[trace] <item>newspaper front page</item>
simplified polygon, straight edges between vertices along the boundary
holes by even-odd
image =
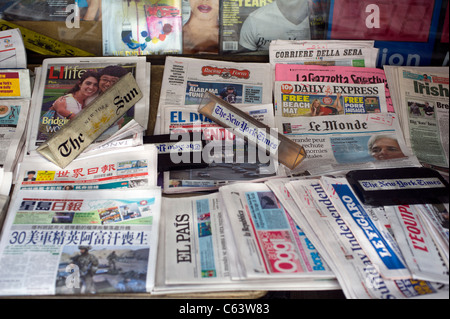
[[[271,157],[251,146],[242,139],[238,138],[231,132],[197,112],[198,106],[187,105],[182,107],[166,107],[164,111],[164,134],[171,134],[175,136],[179,133],[194,132],[201,133],[207,143],[200,155],[210,165],[206,168],[185,170],[175,170],[164,173],[164,192],[169,193],[215,189],[230,182],[249,181],[257,180],[276,176],[278,171],[278,162]],[[241,109],[249,114],[254,118],[274,128],[273,104],[264,104],[262,105],[240,105]]]
[[[149,188],[144,190],[99,190],[95,192],[83,191],[53,191],[21,190],[11,201],[0,242],[0,295],[49,295],[142,292],[149,292],[153,290],[161,203],[161,190],[157,188]]]
[[[384,70],[377,68],[372,68],[364,67],[364,68],[348,66],[330,66],[312,65],[290,64],[275,64],[275,81],[286,81],[309,82],[328,82],[354,84],[366,84],[385,83],[385,91],[386,103],[388,112],[394,112],[392,101]]]
[[[327,250],[333,261],[330,265],[336,275],[346,297],[353,299],[399,299],[425,296],[431,298],[448,296],[448,286],[437,285],[427,282],[408,279],[389,280],[383,277],[371,261],[363,249],[352,230],[344,220],[340,212],[332,202],[330,198],[319,179],[299,179],[287,183],[286,187],[299,208],[299,212],[306,218]]]
[[[388,168],[410,166],[422,166],[406,145],[396,115],[389,113],[372,113],[370,114],[334,115],[314,117],[304,116],[283,119],[293,119],[289,122],[279,124],[283,129],[284,134],[305,148],[307,155],[306,159],[291,173],[295,174],[306,170],[312,175],[342,170],[370,168]],[[391,152],[386,152],[387,147]]]
[[[25,143],[26,133],[26,127],[28,118],[30,102],[29,100],[0,100],[0,166],[2,166],[5,171],[12,171],[16,165],[22,148]]]
[[[94,191],[103,189],[126,188],[140,188],[152,186],[156,186],[157,182],[157,151],[154,145],[147,144],[140,146],[124,148],[120,150],[108,151],[103,151],[99,154],[84,154],[69,165],[63,169],[50,162],[44,158],[37,156],[27,156],[20,164],[17,176],[16,185],[18,188],[26,190],[87,190]]]
[[[412,274],[413,279],[420,280],[425,280],[449,284],[449,272],[442,257],[439,255],[438,250],[432,239],[432,234],[428,231],[417,205],[398,205],[394,206],[386,206],[385,210],[388,216],[395,238],[404,257],[408,267]]]
[[[421,162],[446,170],[448,175],[449,161],[449,72],[448,67],[427,69],[403,67],[399,67],[393,70],[399,73],[397,75],[398,82],[390,86],[398,85],[398,102],[396,106],[396,113],[399,114],[406,142],[412,149],[415,154]]]
[[[157,117],[155,129],[155,134],[163,134],[163,129],[161,121],[161,117],[164,112],[165,107],[172,106],[199,105],[202,99],[204,92],[208,91],[232,104],[267,104],[272,103],[272,77],[270,73],[270,67],[268,63],[241,63],[201,59],[168,56],[166,59],[162,83]]]
[[[274,277],[281,278],[314,278],[331,279],[335,277],[333,273],[303,231],[293,220],[268,186],[260,183],[249,183],[224,186],[219,189],[227,211],[236,245],[239,251],[240,262],[246,278],[252,278],[257,279]]]

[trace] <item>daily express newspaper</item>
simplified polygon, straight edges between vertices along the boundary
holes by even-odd
[[[395,206],[386,206],[385,210],[390,222],[395,238],[411,272],[413,279],[420,280],[425,280],[449,284],[449,272],[447,264],[440,255],[433,239],[437,235],[430,232],[419,208],[419,205],[399,205]]]
[[[149,66],[144,57],[111,57],[105,58],[101,57],[88,59],[82,58],[53,58],[44,60],[41,69],[39,78],[36,78],[36,83],[33,95],[29,126],[27,136],[27,150],[32,151],[52,136],[67,122],[106,90],[110,86],[115,83],[112,78],[120,77],[126,72],[131,73],[135,78],[144,96],[141,100],[134,105],[126,114],[103,133],[95,142],[101,142],[118,133],[133,119],[146,129],[148,124],[150,79]],[[103,79],[100,84],[100,74]],[[101,74],[104,70],[105,75]]]
[[[400,118],[406,143],[410,146],[417,157],[422,162],[444,170],[448,173],[449,163],[449,73],[448,67],[435,68],[387,67],[388,72],[398,73],[392,78],[388,78],[390,88],[394,87],[399,96],[396,100],[395,110]]]
[[[166,59],[162,83],[157,117],[155,129],[155,134],[163,134],[161,119],[161,115],[167,106],[199,105],[205,91],[209,91],[230,103],[235,104],[267,104],[272,103],[272,77],[270,73],[270,68],[268,63],[241,63],[192,58],[174,57],[166,57]]]
[[[347,84],[367,84],[384,83],[386,88],[385,93],[387,108],[388,112],[394,112],[394,111],[385,73],[384,70],[377,68],[364,68],[348,66],[330,66],[312,65],[290,64],[275,64],[275,81],[327,82]]]
[[[295,174],[306,170],[312,175],[342,170],[370,168],[389,168],[407,166],[422,166],[406,145],[396,115],[389,113],[373,113],[371,114],[336,115],[312,117],[306,116],[295,117],[295,122],[281,123],[284,134],[305,148],[308,157],[291,173]],[[391,151],[386,152],[387,148]]]
[[[276,176],[278,169],[278,162],[262,152],[258,152],[256,147],[253,147],[237,137],[231,132],[197,112],[199,106],[187,105],[182,107],[166,107],[164,111],[164,129],[163,134],[172,134],[192,132],[200,133],[207,143],[201,153],[202,159],[210,165],[206,168],[185,170],[175,170],[164,173],[164,192],[169,193],[215,189],[222,185],[232,182],[245,181],[251,181]],[[267,125],[274,128],[273,103],[260,105],[240,105],[241,110]]]
[[[44,158],[40,156],[26,156],[20,164],[16,180],[16,187],[25,190],[85,190],[94,191],[105,189],[123,188],[127,189],[142,188],[157,185],[157,151],[155,145],[145,144],[145,145],[133,147],[127,147],[119,150],[109,151],[94,152],[90,154],[83,154],[66,167],[62,169]]]
[[[13,171],[15,167],[22,148],[25,142],[26,134],[26,126],[28,119],[30,100],[0,100],[0,166],[6,171]]]
[[[149,292],[153,290],[161,203],[161,190],[157,188],[148,188],[144,190],[99,190],[95,192],[71,190],[61,191],[21,190],[12,200],[2,234],[0,244],[0,295],[48,295],[141,292]]]
[[[248,278],[267,278],[271,277],[286,278],[315,278],[330,279],[335,277],[333,273],[302,230],[294,221],[268,186],[260,183],[249,183],[224,186],[219,189],[228,215],[244,275]]]
[[[448,286],[410,279],[399,279],[391,280],[383,277],[363,249],[352,230],[343,219],[341,211],[334,205],[319,179],[300,179],[286,183],[286,187],[299,208],[298,212],[308,221],[327,250],[334,262],[330,264],[347,298],[358,299],[399,299],[416,297],[443,298],[448,297]]]

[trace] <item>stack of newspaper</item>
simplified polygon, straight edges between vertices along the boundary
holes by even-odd
[[[388,80],[395,112],[399,118],[406,143],[411,147],[414,153],[424,165],[428,165],[439,170],[448,176],[449,162],[449,95],[449,67],[405,67],[385,66],[384,69]]]

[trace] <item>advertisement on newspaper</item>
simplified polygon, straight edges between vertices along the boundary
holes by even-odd
[[[306,218],[321,240],[334,262],[336,276],[347,298],[367,299],[368,298],[383,299],[406,298],[432,295],[442,291],[448,294],[448,286],[436,285],[429,282],[408,279],[400,280],[390,280],[382,277],[380,273],[365,253],[352,231],[343,220],[340,211],[336,209],[320,181],[315,179],[305,180],[301,179],[289,182],[285,185],[300,208],[299,212]]]
[[[29,134],[29,151],[33,150],[43,143],[47,141],[59,131],[61,127],[72,119],[99,96],[101,95],[120,78],[129,72],[133,75],[142,91],[146,93],[147,73],[145,58],[129,57],[131,58],[91,58],[87,61],[76,58],[45,59],[43,63],[41,76],[37,84],[39,89],[33,102],[33,114],[30,114],[31,120]],[[112,136],[133,119],[145,128],[147,127],[148,117],[147,99],[142,99],[128,111],[99,137],[96,141],[103,141]]]
[[[167,106],[200,105],[204,92],[208,91],[232,104],[265,104],[272,103],[272,78],[268,63],[240,63],[200,59],[191,58],[173,57],[168,56],[166,60],[162,83],[158,112],[157,126],[164,108]]]
[[[330,82],[344,84],[368,84],[385,83],[385,94],[388,113],[394,111],[385,73],[382,69],[374,68],[362,68],[356,67],[334,66],[306,65],[286,64],[275,64],[275,81],[286,81],[309,82]]]
[[[254,52],[261,54],[267,54],[271,42],[278,39],[291,40],[325,39],[326,35],[326,28],[328,17],[329,1],[321,0],[284,1],[266,0],[257,1],[243,0],[235,1],[229,0],[221,1],[221,23],[222,27],[221,32],[221,54],[231,53]],[[293,16],[292,12],[298,13]]]
[[[224,214],[217,195],[208,195],[185,198],[164,198],[163,203],[165,209],[165,234],[166,254],[165,258],[166,278],[166,284],[190,284],[226,282],[230,281],[226,242],[224,230]]]
[[[69,191],[52,192],[44,191],[20,191],[11,204],[0,243],[0,295],[37,295],[84,294],[138,292],[150,292],[154,284],[154,279],[161,201],[161,190],[157,188],[149,188],[145,190],[100,190],[95,192]]]
[[[315,117],[302,116],[294,118],[296,120],[285,123],[280,123],[284,134],[305,148],[308,157],[292,172],[308,171],[312,174],[343,170],[369,168],[388,168],[410,166],[420,166],[419,162],[406,145],[396,115],[389,113],[374,113],[372,114],[357,114],[341,116],[336,115]]]
[[[383,113],[387,112],[384,84],[380,83],[376,84],[343,84],[319,82],[306,82],[276,81],[275,86],[274,93],[276,116],[288,117],[348,114]]]
[[[239,250],[240,259],[244,267],[247,277],[252,279],[273,277],[288,278],[332,278],[334,275],[300,227],[296,224],[267,185],[253,183],[251,184],[238,184],[221,187],[219,191],[222,196],[230,221],[236,244]]]
[[[141,188],[151,186],[156,186],[157,174],[157,155],[156,146],[149,144],[144,145],[117,151],[101,152],[101,154],[93,155],[76,159],[69,165],[63,169],[41,157],[27,157],[21,164],[19,170],[17,184],[20,189],[31,190],[93,190],[123,188]]]
[[[402,114],[405,122],[403,127],[406,141],[412,148],[419,160],[428,164],[439,167],[449,169],[449,86],[448,67],[446,74],[423,74],[417,69],[410,69],[406,68],[399,68],[399,72],[401,99],[401,110],[397,111]]]
[[[166,107],[164,113],[164,134],[173,133],[200,132],[207,143],[201,154],[203,160],[209,164],[207,168],[183,170],[175,170],[164,173],[164,192],[179,192],[191,190],[213,189],[232,181],[251,181],[276,176],[278,165],[276,160],[248,144],[242,139],[238,138],[230,131],[224,128],[197,112],[198,107],[188,105],[181,108],[177,107]],[[273,104],[265,104],[261,105],[240,105],[241,109],[249,114],[254,118],[272,127],[274,126]]]

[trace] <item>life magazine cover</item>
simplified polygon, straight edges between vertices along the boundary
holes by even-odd
[[[80,58],[70,58],[48,59],[44,60],[41,73],[35,87],[30,117],[31,121],[28,132],[28,151],[33,150],[54,135],[62,126],[73,118],[106,90],[118,81],[123,75],[130,73],[134,76],[145,97],[149,95],[149,79],[148,66],[144,58],[137,57],[121,58],[113,58],[91,58],[87,61]],[[96,142],[104,141],[116,134],[130,122],[135,119],[145,130],[148,124],[149,103],[147,98],[143,98],[132,107],[123,117],[118,120],[99,137]]]
[[[161,55],[182,53],[182,13],[181,0],[155,0],[133,1],[124,0],[116,1],[103,0],[102,13],[103,56],[127,56],[160,54]]]
[[[258,54],[266,54],[269,49],[270,42],[277,39],[294,40],[324,39],[327,21],[329,1],[323,0],[260,0],[256,1],[244,0],[235,1],[231,0],[221,1],[221,54],[231,53],[254,52]]]
[[[125,200],[123,190],[102,190],[90,192],[72,190],[55,192],[21,190],[10,205],[0,244],[0,295],[33,295],[118,293],[133,292],[149,292],[153,290],[161,204],[161,192],[159,188],[149,188],[145,190],[129,190]]]

